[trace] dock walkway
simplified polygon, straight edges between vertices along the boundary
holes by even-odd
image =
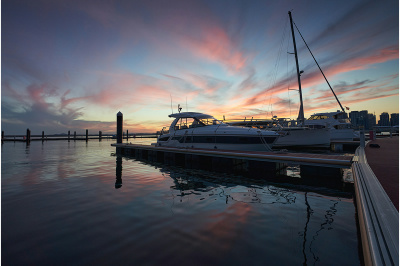
[[[366,157],[369,165],[387,194],[394,205],[398,212],[399,208],[399,136],[389,138],[382,138],[371,141],[366,145],[365,151]],[[368,144],[378,144],[381,148],[373,148]]]

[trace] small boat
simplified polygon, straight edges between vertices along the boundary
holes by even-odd
[[[181,112],[168,115],[175,120],[171,123],[168,131],[162,130],[160,135],[157,140],[156,146],[161,146],[183,148],[194,148],[213,149],[230,150],[253,151],[270,151],[273,144],[280,136],[277,132],[266,130],[242,127],[231,126],[226,124],[210,115],[196,112]]]
[[[316,113],[312,115],[304,122],[305,126],[312,128],[328,128],[330,132],[330,140],[352,140],[355,138],[359,138],[359,135],[354,130],[346,112],[338,111],[336,112],[330,112]]]

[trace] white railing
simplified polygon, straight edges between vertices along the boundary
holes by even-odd
[[[365,141],[361,136],[361,145],[356,151],[352,166],[355,187],[357,207],[360,227],[364,260],[365,265],[399,265],[399,213],[389,198],[367,162],[364,149],[365,145]]]

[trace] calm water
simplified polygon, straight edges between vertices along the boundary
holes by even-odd
[[[63,141],[33,142],[28,147],[23,143],[4,143],[1,148],[2,212],[2,265],[106,265],[113,264],[136,265],[140,264],[151,265],[303,265],[360,265],[355,208],[351,194],[332,189],[273,184],[258,180],[250,180],[243,177],[181,168],[159,164],[151,164],[130,158],[115,156],[115,148],[110,146],[113,141],[85,141]]]

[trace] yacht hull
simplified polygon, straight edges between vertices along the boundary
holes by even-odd
[[[337,140],[350,141],[357,137],[357,135],[353,129],[332,129],[330,130],[331,140]]]
[[[272,143],[273,145],[280,136],[251,136],[251,137],[244,135],[243,136],[237,135],[219,135],[214,136],[200,135],[173,135],[171,136],[165,136],[158,140],[157,145],[160,146],[180,148],[191,148],[212,149],[231,150],[254,151],[267,151],[271,150]],[[162,141],[160,139],[167,139],[166,141]]]
[[[285,130],[278,132],[283,135],[274,143],[273,148],[282,147],[315,147],[326,148],[330,147],[330,131],[327,129],[300,129],[298,130]]]

